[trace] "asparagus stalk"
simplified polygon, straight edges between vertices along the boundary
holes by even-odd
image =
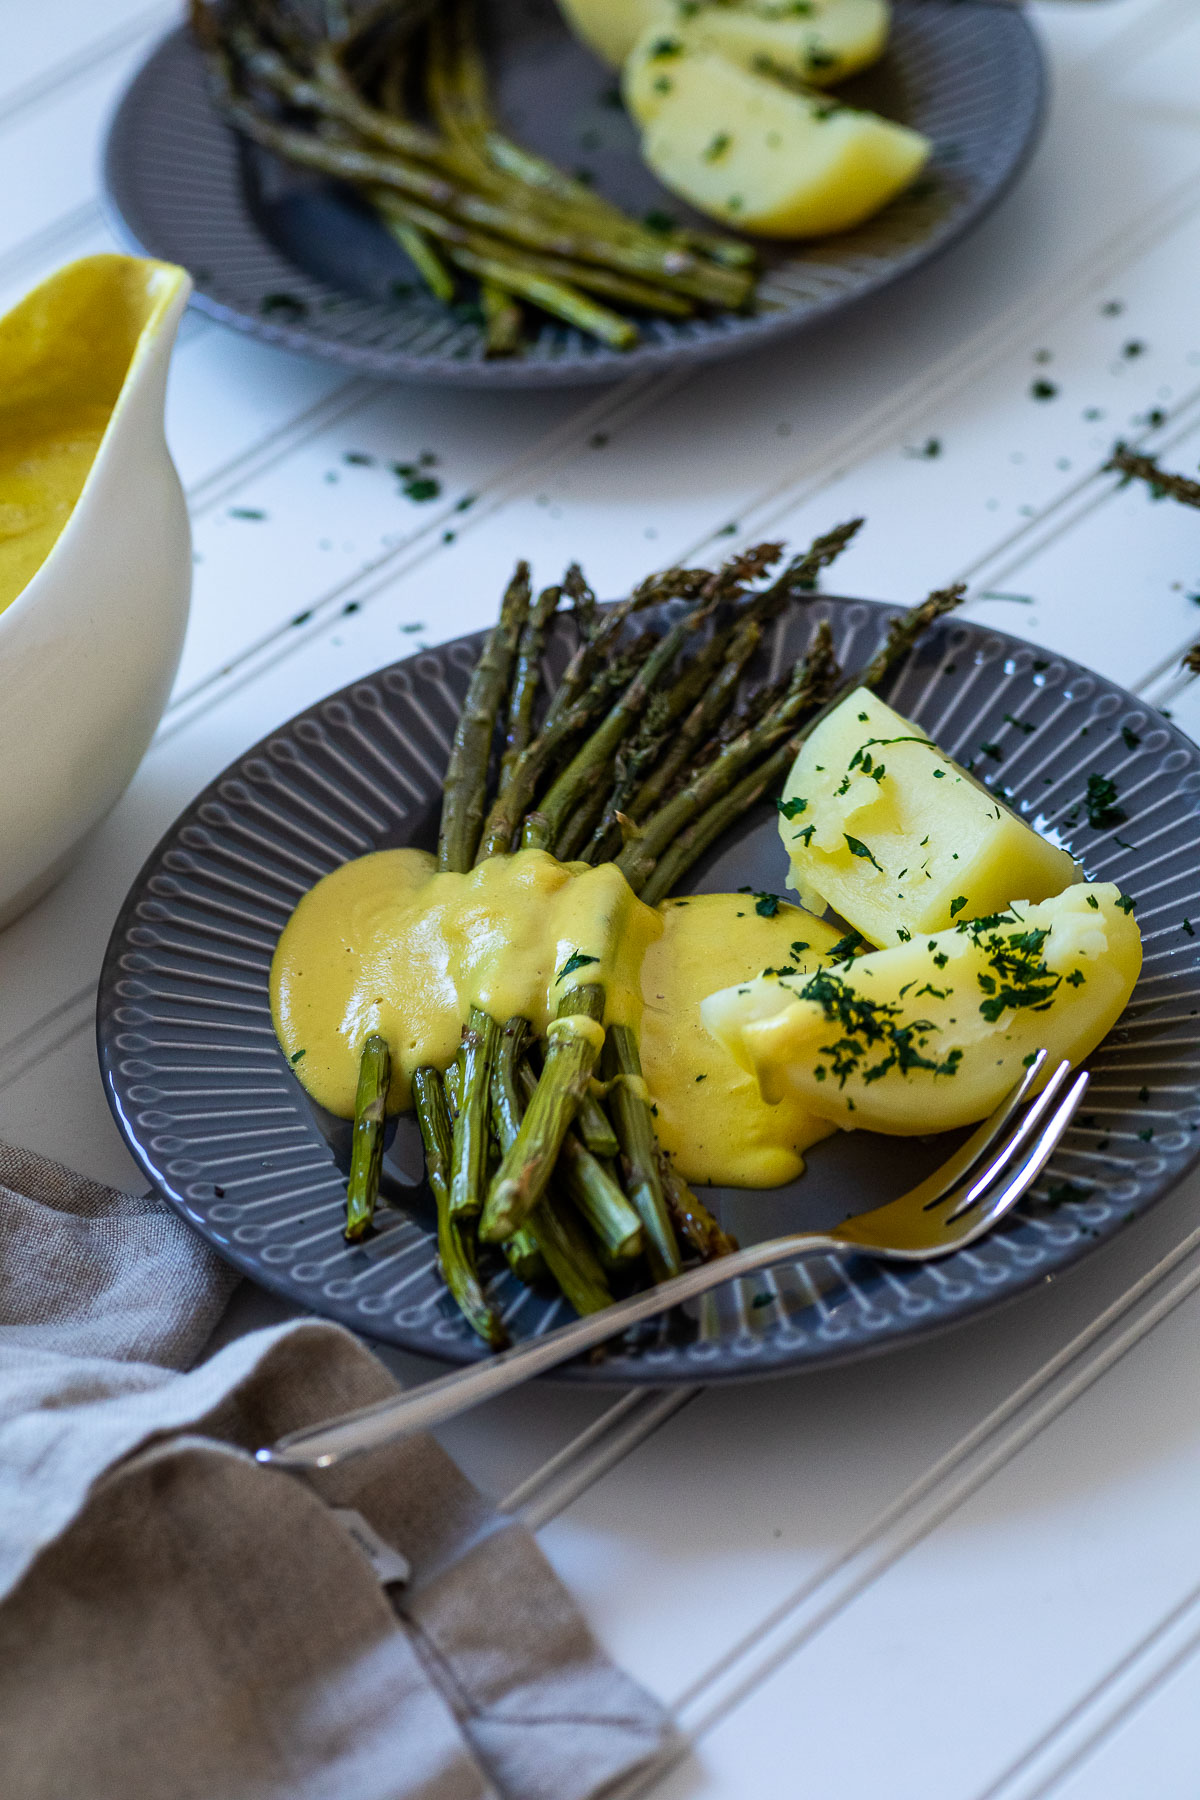
[[[564,1137],[558,1173],[562,1176],[566,1194],[599,1241],[605,1260],[615,1267],[635,1259],[642,1254],[644,1241],[639,1218],[615,1180],[572,1128]],[[520,1083],[526,1105],[536,1090],[537,1078],[526,1063],[520,1071]],[[619,1150],[619,1144],[613,1134],[611,1139],[614,1156]]]
[[[414,1100],[425,1153],[427,1174],[437,1209],[439,1262],[447,1285],[461,1312],[477,1335],[496,1350],[505,1348],[509,1340],[497,1313],[484,1294],[475,1269],[473,1240],[463,1232],[462,1222],[454,1217],[450,1208],[451,1124],[441,1079],[435,1069],[422,1068],[414,1076]]]
[[[387,228],[414,265],[429,291],[446,304],[453,300],[455,292],[454,278],[424,232],[398,215],[384,216]]]
[[[502,237],[472,228],[414,199],[379,187],[363,189],[372,204],[387,221],[399,221],[445,243],[447,255],[453,258],[459,251],[494,262],[503,261],[526,279],[537,275],[555,283],[568,283],[602,293],[636,308],[689,317],[695,312],[695,303],[666,286],[565,256],[525,249],[518,254]]]
[[[596,1157],[615,1157],[619,1151],[619,1144],[610,1121],[596,1093],[589,1090],[582,1098],[577,1117],[577,1127],[579,1135],[587,1149]]]
[[[481,301],[485,317],[485,354],[489,356],[507,356],[517,354],[520,349],[523,323],[521,309],[508,289],[492,281],[486,281],[481,286]]]
[[[604,990],[593,983],[571,988],[562,999],[548,1031],[548,1044],[542,1076],[513,1143],[506,1151],[491,1184],[478,1230],[484,1242],[501,1242],[517,1230],[546,1191],[566,1133],[585,1094],[604,1041]]]
[[[534,711],[542,682],[542,660],[547,634],[561,600],[562,588],[553,586],[543,589],[531,607],[520,637],[505,727],[505,748],[501,764],[500,781],[501,787],[518,758],[532,740]]]
[[[659,1150],[659,1170],[668,1213],[681,1239],[704,1261],[713,1260],[738,1250],[737,1240],[725,1231],[678,1172],[669,1156]]]
[[[589,792],[631,728],[641,716],[657,683],[666,673],[690,635],[699,630],[711,614],[715,601],[702,594],[661,638],[603,720],[560,775],[537,808],[542,822],[538,829],[546,844],[553,842],[576,805]]]
[[[530,597],[529,566],[521,561],[503,597],[499,621],[489,634],[472,674],[457,726],[443,786],[443,803],[437,862],[440,869],[463,871],[472,866],[486,805],[488,763],[497,715],[505,694],[522,626],[527,615]]]
[[[611,1303],[611,1296],[600,1264],[576,1222],[559,1214],[546,1196],[531,1208],[526,1225],[516,1235],[530,1238],[536,1243],[551,1274],[576,1311],[581,1314],[596,1311]],[[517,1068],[528,1022],[520,1018],[508,1021],[502,1033],[500,1050],[492,1077],[491,1098],[496,1134],[503,1152],[511,1149],[519,1137],[525,1109],[518,1087]]]
[[[460,1103],[453,1127],[450,1202],[451,1215],[458,1221],[476,1217],[480,1211],[487,1167],[489,1139],[489,1117],[488,1102],[491,1075],[499,1044],[499,1028],[486,1012],[472,1007],[468,1026],[464,1030]],[[511,1234],[505,1231],[498,1242]]]
[[[547,712],[545,728],[550,729],[577,703],[612,654],[629,617],[647,608],[678,599],[693,600],[709,578],[708,571],[676,569],[664,571],[640,583],[626,599],[617,603],[596,619],[594,629],[586,631],[563,675]],[[588,608],[594,613],[595,601],[576,565],[568,569],[564,584],[578,608]]]
[[[722,665],[700,698],[695,702],[671,740],[665,754],[642,782],[623,809],[613,808],[613,814],[622,809],[633,822],[643,818],[668,796],[698,747],[710,738],[716,726],[734,704],[745,667],[761,641],[762,627],[754,618],[740,624],[724,655]],[[610,828],[595,846],[591,860],[600,861],[604,851],[617,850]]]
[[[390,1053],[386,1041],[378,1034],[370,1034],[366,1039],[360,1061],[352,1139],[351,1167],[347,1190],[345,1237],[348,1242],[358,1242],[368,1233],[373,1219],[382,1167],[386,1101],[390,1079]]]
[[[650,1269],[656,1283],[679,1273],[681,1266],[679,1250],[667,1208],[658,1167],[652,1117],[652,1104],[642,1072],[636,1037],[628,1026],[609,1026],[604,1049],[604,1075],[610,1083],[610,1099],[625,1166],[629,1198],[642,1223]]]
[[[542,1287],[552,1279],[546,1260],[534,1231],[526,1225],[503,1244],[503,1252],[506,1260],[517,1280],[527,1287]]]
[[[636,892],[640,892],[660,857],[668,851],[680,831],[734,784],[746,768],[787,734],[795,719],[824,699],[835,682],[838,670],[832,654],[832,636],[824,621],[814,633],[809,652],[797,669],[782,700],[759,724],[730,744],[714,761],[693,778],[649,819],[640,834],[625,847],[616,862]]]
[[[885,643],[863,673],[849,676],[817,712],[735,785],[684,826],[637,890],[646,905],[655,905],[665,898],[718,837],[785,776],[800,747],[823,717],[859,686],[876,688],[936,619],[961,604],[966,592],[964,583],[934,592],[903,616],[890,622]]]
[[[501,775],[501,781],[484,824],[477,861],[508,851],[513,837],[544,776],[553,769],[568,747],[608,704],[613,689],[623,683],[628,669],[623,661],[600,670],[574,705],[552,722],[548,716],[541,730]]]

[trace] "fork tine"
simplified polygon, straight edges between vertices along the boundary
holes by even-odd
[[[1072,1063],[1064,1059],[1048,1078],[1041,1092],[1032,1102],[999,1148],[973,1177],[966,1193],[953,1207],[946,1217],[948,1222],[971,1208],[1013,1162],[1025,1144],[1033,1135],[1071,1071]]]
[[[1040,1049],[1018,1083],[1002,1100],[994,1112],[979,1126],[969,1139],[928,1177],[908,1191],[902,1198],[904,1203],[916,1207],[930,1207],[953,1190],[957,1190],[1007,1127],[1025,1100],[1043,1068],[1048,1052]]]
[[[947,1244],[947,1249],[960,1248],[986,1233],[1011,1210],[1041,1174],[1068,1127],[1091,1078],[1086,1070],[1079,1074],[1041,1132],[1021,1165],[991,1197],[985,1201],[967,1233]],[[957,1207],[950,1217],[959,1217],[962,1210]]]

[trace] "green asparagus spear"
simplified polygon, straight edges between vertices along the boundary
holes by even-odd
[[[486,805],[488,763],[498,710],[505,699],[510,672],[530,600],[529,567],[520,561],[503,598],[499,621],[489,634],[472,675],[462,707],[443,784],[443,803],[437,862],[440,869],[464,871],[472,866]]]
[[[473,1007],[464,1034],[460,1106],[453,1127],[450,1202],[451,1215],[458,1221],[479,1215],[484,1190],[489,1138],[489,1098],[491,1074],[499,1044],[499,1027],[484,1011]],[[505,1231],[497,1241],[511,1234]]]
[[[414,1076],[414,1101],[425,1152],[427,1174],[437,1209],[439,1258],[443,1277],[461,1312],[478,1336],[495,1349],[504,1349],[509,1341],[495,1308],[489,1303],[478,1280],[474,1262],[474,1245],[450,1210],[451,1126],[441,1080],[436,1070],[423,1067]]]
[[[648,1259],[655,1282],[665,1280],[681,1271],[678,1245],[666,1206],[657,1160],[652,1118],[652,1105],[642,1072],[636,1038],[629,1026],[610,1026],[605,1042],[603,1068],[610,1085],[610,1102],[626,1168],[629,1199],[642,1222]]]
[[[738,1250],[737,1240],[727,1233],[678,1172],[669,1156],[660,1150],[658,1156],[660,1176],[668,1213],[679,1236],[703,1261],[713,1260]]]
[[[574,1220],[561,1214],[547,1194],[531,1208],[526,1225],[515,1235],[532,1239],[537,1245],[548,1270],[568,1300],[580,1314],[601,1310],[612,1298],[601,1267],[587,1239]],[[517,1066],[528,1023],[519,1017],[506,1023],[492,1079],[492,1109],[497,1138],[503,1152],[511,1149],[519,1137],[525,1106],[518,1084]]]
[[[577,1118],[577,1127],[580,1138],[588,1150],[596,1157],[607,1158],[616,1156],[619,1151],[619,1144],[611,1123],[597,1092],[588,1091],[582,1098]]]
[[[543,678],[542,661],[547,634],[560,602],[562,591],[558,586],[544,588],[531,606],[520,637],[505,725],[505,747],[501,763],[499,786],[503,786],[515,763],[532,739],[534,713]]]
[[[604,1040],[603,1019],[605,1000],[603,988],[592,984],[571,988],[559,1004],[557,1018],[551,1022],[543,1072],[534,1097],[522,1121],[518,1137],[505,1154],[491,1184],[478,1231],[484,1242],[501,1242],[523,1223],[546,1190],[566,1132],[574,1119],[582,1096],[586,1093]]]
[[[386,1101],[390,1079],[390,1053],[385,1039],[372,1033],[365,1041],[360,1061],[353,1130],[351,1168],[348,1184],[345,1235],[348,1242],[359,1242],[368,1232],[373,1218],[382,1167]]]
[[[715,761],[697,774],[646,822],[637,838],[626,845],[616,863],[638,893],[660,857],[668,851],[681,830],[725,792],[757,758],[774,747],[781,738],[787,737],[795,720],[825,699],[837,679],[837,666],[832,654],[832,637],[824,622],[815,631],[809,653],[798,666],[784,699],[754,728],[728,746]]]
[[[492,281],[485,281],[481,287],[481,298],[485,319],[485,354],[489,356],[508,356],[517,354],[520,350],[523,323],[521,309],[511,293],[505,288]]]
[[[937,618],[959,606],[966,594],[965,583],[934,592],[900,618],[890,622],[886,641],[865,671],[849,677],[801,728],[790,735],[738,783],[687,823],[638,889],[645,904],[656,905],[670,893],[717,838],[784,778],[800,747],[823,717],[859,686],[876,687]]]

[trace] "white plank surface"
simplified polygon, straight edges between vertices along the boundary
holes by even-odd
[[[192,503],[197,559],[193,618],[172,706],[132,788],[66,881],[0,938],[0,1132],[119,1183],[137,1178],[103,1103],[91,1042],[95,979],[113,916],[140,861],[185,802],[239,750],[310,700],[397,655],[483,624],[516,554],[547,577],[578,555],[600,591],[615,592],[652,565],[772,534],[798,539],[858,511],[871,521],[837,574],[842,590],[901,600],[957,575],[970,581],[974,615],[1104,669],[1200,736],[1200,688],[1179,672],[1179,654],[1200,632],[1200,521],[1102,473],[1115,438],[1138,439],[1193,473],[1200,453],[1200,11],[1193,0],[1047,0],[1032,9],[1050,54],[1055,92],[1049,131],[1028,175],[985,226],[932,269],[783,348],[694,374],[571,393],[493,396],[369,384],[188,319],[172,371],[168,430]],[[678,1709],[693,1749],[647,1785],[666,1800],[836,1791],[841,1800],[1116,1800],[1145,1791],[1191,1800],[1200,1756],[1200,1572],[1194,1523],[1200,1474],[1200,1180],[1194,1179],[1088,1263],[1001,1313],[880,1362],[746,1389],[630,1400],[545,1386],[457,1423],[445,1441],[481,1486],[522,1506],[613,1653]],[[95,185],[104,123],[124,83],[174,9],[130,0],[48,0],[11,10],[0,82],[0,305],[65,258],[110,244]],[[404,499],[387,466],[427,452],[441,491],[420,505]],[[277,1302],[244,1288],[225,1330],[278,1317]],[[425,1373],[418,1359],[392,1356],[406,1379]]]

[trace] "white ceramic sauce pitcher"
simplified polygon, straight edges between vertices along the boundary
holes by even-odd
[[[189,522],[182,489],[164,438],[164,399],[170,353],[191,286],[187,273],[172,265],[116,255],[89,258],[60,270],[0,322],[7,390],[0,400],[19,431],[22,378],[35,396],[47,369],[87,369],[94,341],[97,366],[132,345],[126,367],[105,377],[120,384],[82,490],[45,560],[0,615],[0,926],[10,923],[59,877],[127,787],[158,724],[178,665],[190,600],[192,563]]]

